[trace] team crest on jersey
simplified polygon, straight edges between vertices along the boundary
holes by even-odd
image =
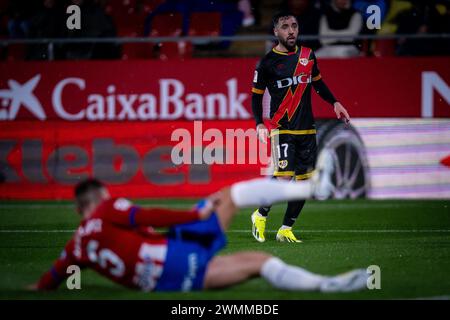
[[[284,169],[286,168],[288,164],[288,160],[279,160],[278,164],[279,168]]]
[[[301,63],[304,67],[305,66],[308,64],[309,60],[305,58],[302,58],[298,61],[300,61],[300,65]]]

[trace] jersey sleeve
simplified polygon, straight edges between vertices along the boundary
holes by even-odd
[[[314,52],[312,52],[312,57],[314,61],[314,63],[312,71],[312,84],[315,90],[323,100],[327,102],[332,105],[336,102],[337,102],[337,100],[331,91],[328,87],[323,80],[319,70],[317,60],[315,56]]]
[[[267,86],[267,77],[266,73],[267,73],[264,66],[264,62],[262,59],[258,64],[258,65],[254,73],[252,92],[252,93],[257,94],[264,94],[264,92]]]
[[[197,210],[174,210],[158,208],[144,208],[134,205],[129,200],[122,198],[107,201],[109,202],[103,205],[101,216],[103,219],[115,224],[130,228],[143,227],[141,226],[164,227],[168,227],[176,224],[180,224],[194,221],[199,219],[199,214]]]
[[[73,255],[74,247],[74,241],[72,238],[67,244],[60,256],[54,263],[50,270],[43,274],[40,279],[37,285],[38,290],[53,290],[57,288],[70,274],[67,273],[67,268],[71,265],[78,265],[77,260]]]
[[[317,81],[321,79],[322,78],[320,72],[318,65],[317,59],[313,51],[312,54],[311,52],[313,62],[314,62],[312,70],[312,81]]]

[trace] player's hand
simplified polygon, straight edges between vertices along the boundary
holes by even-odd
[[[335,102],[334,105],[334,110],[338,119],[342,119],[342,115],[343,116],[343,120],[348,124],[350,121],[350,117],[347,111],[340,102]]]
[[[259,141],[266,144],[267,143],[268,135],[268,130],[265,125],[261,123],[262,124],[258,124],[257,129],[257,134]]]
[[[201,220],[205,220],[209,218],[214,211],[218,204],[220,200],[220,191],[213,194],[206,199],[206,203],[205,204],[199,211],[198,209],[199,219]]]

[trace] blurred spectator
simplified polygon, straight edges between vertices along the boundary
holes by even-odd
[[[2,7],[0,7],[0,39],[3,39],[8,37],[8,21],[6,13],[6,5]],[[6,59],[7,55],[7,46],[3,44],[0,44],[0,60],[2,60]]]
[[[284,0],[283,4],[281,9],[292,13],[297,19],[299,26],[299,31],[300,39],[302,38],[302,35],[319,35],[319,23],[321,15],[320,10],[316,7],[317,2],[313,0]],[[299,44],[312,48],[313,50],[317,50],[321,45],[318,40],[299,40]]]
[[[436,7],[440,14],[439,21],[439,25],[440,25],[439,29],[441,33],[450,34],[450,1],[446,0],[436,6]],[[450,55],[450,38],[443,38],[441,39],[437,39],[437,44],[438,52],[435,54],[442,55]]]
[[[7,15],[9,16],[8,27],[8,33],[10,38],[27,38],[30,28],[30,19],[32,16],[40,6],[40,3],[35,1],[19,0],[9,1],[9,7],[8,5]]]
[[[156,8],[153,12],[150,13],[146,19],[144,34],[149,35],[151,31],[151,23],[154,16],[164,13],[181,13],[183,16],[183,35],[187,35],[189,30],[189,17],[192,12],[220,12],[222,17],[222,26],[221,34],[226,36],[230,35],[234,35],[242,24],[243,18],[243,13],[238,10],[238,1],[232,0],[213,1],[207,0],[193,0],[189,1],[177,0],[167,0]]]
[[[6,38],[8,35],[8,20],[7,13],[8,5],[7,3],[3,3],[3,5],[0,5],[0,38]]]
[[[35,14],[30,18],[29,23],[28,38],[60,38],[64,36],[65,22],[64,8],[57,4],[56,0],[44,0],[41,7],[37,9]],[[49,56],[48,44],[34,44],[28,46],[27,53],[27,59],[38,60],[47,60]],[[61,58],[61,45],[55,45],[53,49],[53,58]]]
[[[385,19],[383,21],[381,28],[377,33],[380,34],[392,34],[396,33],[398,27],[396,19],[398,15],[404,11],[408,10],[413,6],[409,0],[391,0]]]
[[[367,21],[368,17],[371,15],[367,13],[367,8],[372,5],[377,5],[380,9],[381,16],[381,20],[382,22],[385,18],[388,10],[389,5],[388,1],[384,0],[353,0],[353,8],[357,10],[362,16],[363,17],[363,21]]]
[[[254,18],[255,22],[254,26],[261,26],[262,10],[264,10],[265,9],[263,1],[257,0],[250,0],[252,14]]]
[[[243,16],[242,22],[242,26],[247,27],[251,26],[255,24],[255,18],[253,15],[252,9],[252,5],[250,0],[239,0],[238,5],[238,10],[242,12]]]
[[[331,3],[324,8],[324,13],[320,19],[319,32],[320,36],[355,36],[359,34],[362,28],[362,23],[363,23],[361,14],[354,9],[350,0],[332,0]],[[356,46],[356,42],[352,39],[339,40],[327,38],[329,39],[321,39],[322,47],[315,53],[319,57],[349,57],[359,55],[359,51]]]
[[[173,13],[181,13],[183,16],[183,33],[184,35],[188,33],[189,23],[189,5],[186,1],[180,0],[167,0],[159,5],[151,12],[149,14],[146,18],[144,26],[144,35],[148,36],[151,32],[151,27],[153,18],[158,14]]]
[[[91,38],[116,37],[116,29],[112,18],[105,13],[104,9],[101,5],[104,1],[72,0],[71,3],[77,5],[81,8],[81,30],[67,30],[67,38]],[[66,58],[71,59],[115,59],[120,57],[120,46],[116,44],[104,43],[78,43],[74,44],[68,44],[66,47]]]
[[[382,24],[387,14],[389,8],[389,4],[390,0],[353,0],[353,8],[357,10],[361,14],[363,18],[363,24],[361,34],[366,35],[373,35],[377,33],[380,29],[369,29],[367,25],[367,21],[373,13],[372,9],[368,14],[367,9],[371,6],[377,6],[380,11],[380,23]],[[362,52],[366,55],[385,55],[385,48],[391,49],[388,51],[393,54],[392,40],[383,41],[385,40],[364,39],[364,40],[358,41],[358,46],[360,46]]]
[[[424,2],[417,0],[413,0],[409,9],[402,11],[396,16],[395,20],[398,26],[397,30],[397,34],[433,34],[450,32],[449,5],[448,1],[431,1]],[[397,50],[397,55],[436,55],[449,53],[449,48],[448,39],[406,39],[399,39]],[[442,13],[438,10],[441,4],[441,9]]]

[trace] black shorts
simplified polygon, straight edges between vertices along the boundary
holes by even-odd
[[[271,132],[272,154],[275,169],[274,172],[274,176],[287,176],[294,177],[298,180],[302,180],[310,178],[312,176],[315,166],[317,155],[317,150],[316,133],[309,133],[305,134],[294,131],[298,134],[284,133],[280,133],[276,130]]]

